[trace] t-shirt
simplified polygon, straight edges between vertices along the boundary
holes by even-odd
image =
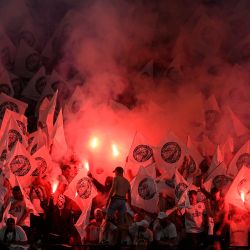
[[[15,228],[16,233],[15,234],[15,239],[13,239],[13,232],[11,232],[7,233],[7,242],[10,242],[12,239],[16,241],[27,241],[27,237],[25,232],[21,227],[16,225]],[[5,232],[6,230],[6,226],[1,229],[0,230],[0,240],[3,241],[4,239]]]
[[[159,227],[160,228],[156,229],[155,234],[155,240],[160,241],[161,241],[177,238],[177,234],[176,227],[173,223],[169,223],[165,228]]]
[[[204,231],[204,216],[206,213],[205,203],[200,202],[199,203],[185,207],[185,224],[186,232],[189,233],[200,233]]]
[[[248,232],[250,229],[250,228],[245,221],[241,220],[241,221],[234,222],[236,221],[231,221],[230,226],[230,246],[248,246]]]

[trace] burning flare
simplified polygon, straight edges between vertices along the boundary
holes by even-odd
[[[52,193],[54,194],[56,192],[59,182],[57,181],[55,181],[52,186]]]
[[[85,169],[88,171],[89,171],[89,163],[86,159],[83,164]]]
[[[245,200],[245,195],[242,191],[241,194],[241,198],[244,204]]]
[[[90,141],[90,147],[93,149],[97,148],[99,144],[99,141],[97,137],[93,137]]]
[[[112,152],[114,157],[120,156],[119,155],[120,153],[116,145],[114,144],[112,144]]]

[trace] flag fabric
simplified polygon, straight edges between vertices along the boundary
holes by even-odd
[[[2,120],[4,116],[5,110],[8,109],[12,111],[17,113],[24,114],[26,109],[28,105],[25,103],[9,96],[3,93],[0,93],[0,120]]]
[[[130,149],[125,167],[126,171],[132,170],[133,176],[135,176],[136,175],[141,165],[142,166],[147,166],[154,162],[153,155],[153,151],[152,147],[149,142],[143,135],[138,132],[136,132]]]
[[[47,131],[46,129],[42,129],[38,128],[38,130],[30,134],[29,133],[28,142],[28,150],[30,153],[32,155],[43,146],[45,145],[48,149],[49,147],[49,141],[48,136],[46,131]]]
[[[169,177],[167,173],[166,175],[162,175],[156,179],[157,187],[158,191],[163,194],[164,198],[166,196],[172,197],[170,198],[175,198],[175,180],[174,178],[168,179]]]
[[[34,24],[33,26],[31,22],[26,22],[21,28],[18,34],[18,43],[19,45],[21,41],[23,41],[31,47],[35,49],[38,47],[38,39],[36,33],[34,32],[37,28],[37,26],[35,30]]]
[[[18,125],[20,129],[22,132],[23,136],[26,136],[27,134],[27,117],[23,115],[12,111],[8,109],[6,109],[1,125],[1,131],[5,131],[7,125],[9,121],[9,120],[14,119]]]
[[[33,205],[29,197],[29,194],[26,192],[21,184],[20,179],[19,181],[20,177],[16,176],[15,175],[17,185],[20,187],[24,200],[26,207],[29,212],[29,213],[33,213],[35,216],[39,216],[39,215]],[[29,188],[28,189],[29,191]]]
[[[46,72],[44,67],[41,67],[34,75],[30,80],[22,92],[22,96],[23,96],[29,99],[36,101],[40,100],[42,93],[47,83],[47,79]]]
[[[18,125],[18,124],[14,118],[12,117],[11,116],[8,122],[3,131],[1,131],[2,136],[1,140],[7,142],[8,150],[11,151],[16,144],[18,142],[19,142],[27,149],[28,143],[26,139],[26,135],[23,134],[23,132]]]
[[[223,161],[224,163],[224,155],[219,145],[217,145],[216,151],[213,157],[209,168],[207,174],[208,177],[212,171],[213,172],[215,168],[221,164]]]
[[[30,155],[21,143],[17,142],[17,143],[10,153],[7,159],[7,161],[10,171],[10,178],[9,180],[12,187],[18,184],[15,177],[17,176],[19,182],[24,188],[29,186],[33,180],[35,178],[31,175],[36,168],[36,164]]]
[[[235,155],[229,165],[228,170],[227,172],[229,176],[234,177],[236,176],[238,172],[241,168],[242,166],[246,166],[246,167],[250,168],[250,140],[248,140],[240,149]]]
[[[167,137],[160,146],[155,148],[154,153],[155,160],[158,168],[162,173],[169,173],[169,179],[171,179],[175,172],[176,167],[178,167],[182,165],[185,156],[188,150],[184,143],[176,136],[171,132],[170,132]]]
[[[50,101],[51,100],[47,97],[44,97],[39,104],[39,107],[37,104],[36,113],[36,118],[37,116],[39,121],[40,119],[40,118],[47,109],[49,105]]]
[[[52,147],[51,152],[51,156],[53,160],[57,161],[63,158],[67,152],[68,148],[67,143],[65,137],[64,131],[63,120],[62,110],[60,110],[60,111],[55,124],[52,131],[51,136]]]
[[[212,142],[211,141],[206,135],[203,135],[202,141],[201,144],[201,152],[203,156],[213,156],[216,150],[216,145]]]
[[[50,102],[46,110],[45,110],[39,114],[39,122],[40,122],[45,126],[46,126],[50,137],[53,129],[53,125],[55,110],[56,109],[57,97],[58,92],[57,90],[53,97],[50,101]],[[41,117],[40,115],[41,113]]]
[[[250,211],[250,168],[246,167],[247,166],[242,166],[242,167],[235,178],[234,179],[225,197],[225,201],[239,208],[248,212]]]
[[[24,82],[21,77],[19,77],[11,72],[8,72],[9,74],[10,81],[13,89],[14,91],[14,95],[16,96],[20,96],[24,85]]]
[[[184,192],[188,189],[191,184],[186,181],[184,177],[180,174],[178,170],[176,170],[175,175],[175,198],[176,204],[182,204],[185,200],[184,195],[183,197]]]
[[[48,84],[49,88],[53,90],[55,93],[58,89],[59,102],[61,106],[64,106],[66,102],[67,104],[70,94],[70,90],[68,85],[66,81],[54,70],[51,75],[48,76]],[[71,84],[70,87],[72,87]]]
[[[64,193],[64,195],[71,199],[72,200],[74,200],[79,207],[81,209],[82,213],[75,225],[75,226],[78,231],[80,235],[82,240],[85,236],[85,230],[88,223],[90,212],[91,211],[92,199],[97,195],[97,191],[89,177],[87,177],[87,171],[83,168],[78,171],[78,173],[70,183]]]
[[[12,96],[14,95],[14,91],[12,86],[8,72],[4,69],[2,71],[1,69],[0,76],[0,92],[2,92],[6,94],[7,95]]]
[[[228,109],[231,119],[233,126],[236,136],[240,137],[241,136],[245,135],[245,134],[249,133],[249,129],[244,125],[233,111],[228,107]]]
[[[0,46],[1,54],[0,58],[2,65],[7,69],[5,70],[11,71],[13,70],[15,57],[16,53],[16,49],[14,45],[4,31],[3,28],[0,28]]]
[[[83,168],[78,171],[78,173],[70,183],[64,193],[64,195],[73,200],[74,200],[81,210],[83,211],[86,209],[87,205],[91,203],[93,198],[97,195],[97,191],[91,180],[87,175],[87,171]]]
[[[44,145],[35,152],[32,156],[36,163],[36,168],[32,173],[31,175],[34,176],[38,176],[43,177],[48,174],[49,174],[54,164],[52,160],[48,150],[46,146]]]
[[[213,95],[211,95],[205,102],[205,118],[206,128],[207,130],[211,130],[214,129],[215,125],[217,124],[219,120],[221,115],[221,111],[219,107],[218,103],[215,96]]]
[[[26,78],[30,78],[38,71],[41,66],[41,58],[40,54],[27,44],[25,41],[21,40],[16,55],[14,69],[14,73],[19,76]]]
[[[231,161],[233,157],[234,147],[234,141],[232,137],[230,136],[228,136],[227,140],[225,142],[221,147],[222,153],[223,151],[224,158],[224,162],[228,165]]]
[[[155,177],[153,176],[148,175],[143,166],[141,166],[133,182],[131,189],[131,202],[133,206],[144,209],[146,211],[152,213],[158,213],[159,194],[157,189],[157,185],[155,181]]]
[[[74,91],[68,102],[65,104],[64,109],[64,114],[65,112],[66,116],[71,115],[75,115],[80,112],[82,106],[83,100],[83,94],[80,87],[78,86],[77,86]]]
[[[210,173],[206,179],[206,181],[212,180],[212,187],[216,187],[217,189],[221,190],[222,194],[224,195],[227,191],[232,181],[232,179],[231,177],[227,175],[227,168],[224,162],[222,162],[213,169]]]
[[[90,212],[91,212],[92,201],[91,201],[84,210],[81,214],[81,215],[77,221],[75,225],[76,228],[81,238],[82,243],[83,243],[86,236],[86,228],[89,223]]]
[[[199,164],[202,162],[203,158],[199,152],[196,149],[191,141],[191,139],[192,138],[188,137],[187,143],[186,154],[185,152],[186,158],[186,164],[182,164],[178,169],[179,171],[185,178],[187,180],[190,182],[192,182],[194,176],[196,176],[201,173],[200,172]],[[179,170],[182,169],[182,171]]]

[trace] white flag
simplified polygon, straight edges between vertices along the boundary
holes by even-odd
[[[230,164],[229,165],[228,172],[227,170],[228,175],[232,176],[232,177],[236,176],[238,172],[241,168],[242,166],[246,166],[246,167],[250,168],[250,140],[248,140],[240,149],[235,155],[232,160]]]
[[[154,155],[157,166],[162,173],[166,173],[165,172],[169,174],[169,178],[171,179],[175,172],[176,167],[178,167],[182,165],[185,156],[187,152],[187,148],[183,142],[176,136],[171,132],[170,132],[166,139],[161,144],[160,146],[155,149],[155,153]]]
[[[228,107],[228,109],[231,119],[233,126],[236,136],[240,137],[241,136],[245,135],[245,134],[249,133],[249,129],[244,125],[233,111]]]
[[[157,185],[155,181],[155,176],[149,176],[145,170],[144,167],[141,166],[134,180],[132,185],[131,192],[132,205],[136,207],[141,208],[148,212],[153,213],[157,213],[158,211],[159,194],[157,189]]]
[[[16,175],[18,178],[18,180],[22,186],[22,187],[26,187],[30,185],[32,182],[34,178],[31,174],[35,170],[36,166],[36,164],[30,155],[22,145],[18,142],[14,148],[12,150],[9,155],[7,159],[8,165],[10,169],[10,178],[9,180],[12,187],[16,185],[17,185],[16,180]]]
[[[32,155],[43,146],[45,145],[48,149],[49,147],[49,141],[48,136],[46,130],[47,129],[42,129],[38,128],[38,130],[30,134],[29,133],[28,144],[28,150],[30,153]]]
[[[63,119],[62,110],[60,110],[60,111],[55,124],[52,131],[51,136],[52,146],[51,155],[53,160],[57,161],[63,158],[67,152],[68,148],[66,141],[64,132]]]
[[[231,177],[227,175],[227,168],[224,162],[221,162],[218,166],[213,169],[213,171],[211,171],[209,175],[206,179],[206,181],[212,180],[212,187],[216,187],[217,189],[221,190],[222,194],[225,194],[227,191],[232,181],[232,179]]]
[[[46,146],[44,145],[35,152],[32,156],[33,159],[35,160],[37,168],[32,172],[32,176],[39,176],[43,177],[50,172],[50,171],[54,164],[52,161],[51,157],[48,150]]]
[[[68,102],[65,104],[64,108],[64,112],[66,115],[66,116],[70,115],[74,115],[78,113],[81,109],[83,105],[83,94],[80,87],[78,86],[77,86],[74,91]]]
[[[4,28],[0,28],[0,48],[1,52],[0,59],[2,64],[8,71],[12,71],[14,66],[14,62],[16,53],[16,49],[14,45],[9,38],[5,33],[3,29]]]
[[[187,190],[190,185],[193,185],[189,183],[188,183],[182,175],[177,171],[175,173],[175,198],[176,204],[180,204],[184,202],[182,201],[185,201],[185,199],[181,198],[186,190]]]
[[[250,169],[244,166],[243,166],[238,173],[230,187],[225,197],[225,201],[239,208],[247,211],[248,213],[250,210]]]
[[[11,116],[4,130],[2,131],[1,132],[3,136],[2,136],[1,140],[7,142],[9,152],[10,151],[11,151],[18,141],[19,142],[27,149],[28,143],[26,139],[26,135],[23,135],[23,132],[18,125],[18,124],[14,118],[12,117]]]
[[[136,175],[141,165],[142,166],[147,166],[154,162],[153,155],[153,151],[147,139],[138,132],[136,132],[129,152],[125,168],[126,168],[126,171],[131,171],[134,176]]]
[[[25,137],[27,134],[27,117],[23,115],[12,111],[8,109],[6,109],[1,125],[1,131],[5,131],[7,125],[10,119],[14,119],[16,122],[18,126],[22,132],[22,133]]]
[[[27,85],[23,90],[21,95],[29,99],[36,101],[40,100],[42,93],[47,83],[47,79],[46,72],[44,67],[41,67],[39,71],[31,78]]]
[[[15,60],[14,73],[19,76],[26,78],[30,78],[38,71],[41,66],[41,57],[37,51],[36,51],[27,44],[22,40],[17,50],[16,58]]]
[[[78,171],[78,173],[70,183],[64,193],[64,195],[75,201],[77,205],[81,208],[82,211],[84,211],[89,203],[91,203],[93,198],[97,195],[97,191],[91,180],[87,175],[87,171],[83,168]]]
[[[24,114],[26,109],[28,105],[25,103],[9,96],[3,93],[0,93],[0,120],[2,120],[6,109],[8,109],[12,111],[17,113]]]
[[[14,90],[13,90],[9,75],[7,71],[3,69],[2,71],[1,69],[0,76],[0,92],[2,92],[6,94],[6,95],[13,96],[14,94]]]
[[[28,194],[27,193],[24,189],[20,182],[20,177],[16,176],[15,175],[16,179],[16,182],[17,184],[20,188],[23,195],[24,200],[26,207],[29,212],[29,213],[33,213],[34,215],[39,216],[39,215],[33,205],[30,199]],[[29,191],[29,188],[28,189]]]
[[[217,145],[216,151],[213,157],[209,168],[207,174],[208,177],[212,171],[213,172],[215,168],[221,164],[223,161],[224,163],[224,155],[219,145]]]
[[[53,128],[53,124],[55,111],[56,108],[57,98],[58,91],[57,90],[53,97],[50,101],[50,102],[47,108],[43,113],[42,110],[40,114],[39,115],[39,123],[40,121],[43,125],[47,126],[48,132],[50,137]]]
[[[216,123],[218,123],[219,120],[221,115],[221,111],[218,104],[216,99],[214,95],[212,95],[206,100],[205,105],[205,116],[206,128],[209,130],[213,129]]]

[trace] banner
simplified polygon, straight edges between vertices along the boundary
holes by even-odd
[[[242,166],[242,167],[233,181],[225,197],[225,201],[239,208],[248,212],[250,212],[250,169],[244,166]]]
[[[157,185],[155,181],[155,177],[153,176],[148,175],[145,169],[141,166],[131,186],[131,193],[132,205],[136,207],[141,208],[148,212],[153,213],[158,213],[159,194],[157,189]]]
[[[153,155],[153,150],[148,141],[145,137],[138,132],[136,132],[128,155],[127,160],[125,167],[126,171],[132,171],[133,176],[135,176],[139,170],[140,166],[147,166],[154,162]]]

